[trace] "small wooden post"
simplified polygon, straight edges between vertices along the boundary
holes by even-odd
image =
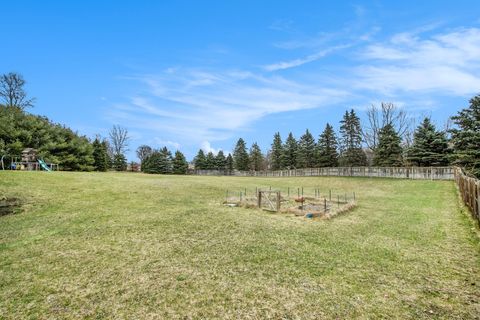
[[[353,199],[355,202],[356,199],[355,192],[353,192]]]
[[[340,204],[339,199],[340,197],[341,196],[337,195],[337,205],[339,208]]]
[[[327,201],[325,197],[324,199],[324,211],[326,214],[327,210]]]
[[[304,192],[303,191],[304,191],[302,186],[302,196],[303,198]]]
[[[287,194],[289,198],[290,196],[290,187],[287,188]]]
[[[276,210],[277,212],[280,211],[280,191],[277,192],[276,206]]]
[[[257,204],[258,208],[261,208],[261,203],[262,193],[260,190],[258,193]]]
[[[226,191],[225,202],[229,201],[228,200],[228,188]]]

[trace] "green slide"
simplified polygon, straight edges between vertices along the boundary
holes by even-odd
[[[42,159],[38,159],[38,162],[43,170],[50,171],[52,170],[47,166],[47,165]]]

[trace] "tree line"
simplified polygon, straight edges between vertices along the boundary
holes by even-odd
[[[129,137],[127,129],[116,125],[111,128],[107,137],[102,138],[99,134],[92,141],[85,136],[81,135],[67,127],[53,122],[45,117],[28,113],[26,109],[34,106],[35,99],[28,97],[24,87],[26,82],[20,74],[14,73],[0,75],[0,157],[6,155],[4,162],[7,166],[26,148],[36,148],[38,156],[50,162],[58,164],[62,170],[71,171],[105,171],[109,170],[126,171],[128,167],[135,171],[140,165],[135,162],[127,163],[125,154],[128,150]],[[187,172],[188,164],[184,156],[180,151],[176,151],[174,158],[166,147],[159,150],[153,150],[149,147],[142,146],[136,151],[143,164],[142,168],[144,172],[153,173],[174,173],[183,174]]]
[[[284,142],[279,132],[274,135],[270,150],[264,154],[256,141],[248,149],[244,138],[238,140],[232,153],[226,154],[221,150],[216,154],[199,150],[193,161],[195,169],[215,170],[274,170],[321,167],[350,166],[442,166],[452,164],[462,166],[474,175],[480,176],[480,94],[469,100],[469,105],[450,118],[454,126],[440,131],[428,117],[413,129],[409,117],[405,111],[389,103],[383,103],[378,107],[373,106],[366,111],[367,119],[364,125],[353,109],[345,112],[339,124],[338,134],[329,122],[316,140],[308,129],[298,139],[290,132]],[[141,166],[135,162],[127,163],[125,154],[128,150],[129,137],[127,129],[114,125],[106,138],[97,136],[93,141],[62,125],[54,123],[45,117],[31,114],[25,110],[34,105],[35,99],[29,98],[24,88],[25,81],[21,75],[14,73],[0,75],[0,155],[19,155],[24,148],[36,148],[39,156],[53,163],[59,164],[62,170],[89,171],[93,170],[102,171],[110,170],[125,171],[129,167],[133,170]],[[136,150],[143,172],[185,174],[188,169],[188,163],[183,153],[178,150],[173,153],[165,147],[157,150],[143,144]]]
[[[389,103],[382,103],[380,107],[372,106],[367,112],[367,124],[363,128],[359,117],[353,109],[345,112],[341,121],[338,136],[331,124],[327,123],[317,140],[308,129],[297,140],[290,131],[284,143],[279,132],[275,133],[269,150],[265,155],[255,141],[248,150],[245,140],[241,138],[237,141],[232,155],[225,156],[222,152],[215,155],[210,151],[207,155],[200,149],[194,160],[195,169],[243,170],[277,170],[345,166],[366,166],[370,165],[385,167],[412,166],[444,166],[452,164],[461,166],[474,175],[480,176],[480,94],[470,99],[470,105],[451,118],[455,127],[439,130],[429,117],[425,117],[420,124],[411,130],[410,119],[404,110],[400,109]]]

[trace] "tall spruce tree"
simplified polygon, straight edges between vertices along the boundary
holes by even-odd
[[[456,116],[452,117],[454,123],[458,128],[451,129],[452,140],[451,138],[454,150],[453,158],[455,164],[465,167],[466,170],[480,178],[480,95],[477,95],[469,101],[470,105],[469,107],[460,111]]]
[[[328,122],[324,130],[320,136],[318,141],[316,150],[317,160],[317,167],[334,167],[338,166],[338,150],[337,152],[338,145],[335,133],[332,126]]]
[[[373,164],[376,166],[384,166],[388,167],[393,166],[400,166],[403,164],[402,155],[403,151],[401,145],[401,139],[392,124],[388,124],[381,128],[378,135],[378,142],[377,146],[374,151]]]
[[[177,150],[175,153],[172,164],[173,164],[173,173],[176,174],[186,174],[188,169],[188,163],[183,153]]]
[[[316,167],[316,163],[315,150],[316,146],[314,137],[307,128],[305,133],[301,136],[298,144],[297,155],[297,168],[309,168]]]
[[[220,170],[225,170],[226,164],[226,158],[223,151],[221,150],[219,150],[216,157],[215,158],[215,169]]]
[[[119,153],[114,155],[113,166],[116,171],[126,171],[127,169],[127,162],[126,157],[121,153]]]
[[[92,144],[93,148],[94,167],[96,171],[100,171],[104,172],[108,170],[109,166],[108,157],[107,151],[105,146],[100,140],[97,136]]]
[[[230,171],[232,171],[234,168],[234,164],[232,154],[231,156],[230,152],[226,158],[226,169]]]
[[[209,170],[213,170],[216,169],[216,158],[212,151],[209,151],[206,156],[205,165],[205,169]]]
[[[342,166],[367,166],[367,160],[366,155],[362,148],[362,133],[361,129],[360,120],[353,109],[350,112],[346,111],[342,120],[340,129],[341,137],[341,152],[340,161],[339,161]]]
[[[160,153],[162,156],[161,161],[162,159],[161,168],[161,173],[165,174],[172,173],[173,169],[173,160],[171,152],[169,151],[167,147],[163,147],[160,151]]]
[[[243,171],[249,170],[249,158],[246,147],[245,141],[241,138],[237,141],[237,143],[234,150],[233,156],[234,164],[234,168],[238,170]]]
[[[292,133],[290,132],[287,138],[283,147],[282,163],[282,167],[285,169],[295,169],[297,165],[297,151],[298,145],[296,140]]]
[[[201,148],[194,159],[194,166],[196,170],[204,170],[206,169],[205,165],[206,161],[206,157],[204,152]]]
[[[252,144],[252,145],[249,156],[250,164],[250,169],[255,171],[259,171],[264,169],[264,157],[258,144],[256,142]]]
[[[440,166],[447,165],[450,151],[448,145],[448,143],[445,132],[436,130],[435,126],[431,122],[429,118],[425,118],[423,122],[415,130],[413,143],[407,152],[407,159],[411,164],[419,166]]]
[[[274,136],[273,142],[271,146],[270,158],[271,170],[280,170],[283,168],[282,161],[283,149],[282,140],[279,132],[276,132]]]

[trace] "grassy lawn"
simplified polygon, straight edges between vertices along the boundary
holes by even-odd
[[[265,178],[166,176],[135,174],[93,173],[0,172],[0,195],[20,197],[24,202],[24,212],[0,217],[0,319],[106,318],[127,319],[266,319],[329,319],[370,318],[427,319],[480,319],[480,244],[478,234],[467,214],[461,211],[453,182],[418,181],[358,178]],[[356,192],[359,207],[331,220],[311,221],[285,214],[274,214],[252,209],[230,208],[220,205],[226,190],[270,186],[283,188],[292,187],[319,188],[324,192]]]

